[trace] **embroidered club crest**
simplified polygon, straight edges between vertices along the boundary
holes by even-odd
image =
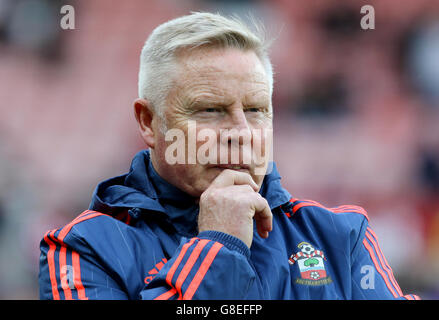
[[[289,263],[292,265],[297,264],[299,267],[301,277],[296,279],[296,283],[300,284],[311,285],[321,285],[328,284],[332,282],[332,280],[327,274],[324,263],[326,259],[323,252],[315,249],[312,245],[306,242],[300,242],[297,247],[301,250],[293,255],[289,258]]]

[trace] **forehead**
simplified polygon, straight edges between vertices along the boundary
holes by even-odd
[[[192,98],[202,96],[206,98],[219,98],[232,100],[239,98],[265,100],[269,99],[269,86],[267,77],[263,66],[256,54],[252,51],[244,51],[237,49],[224,49],[200,48],[186,53],[180,56],[178,60],[179,64],[176,82],[176,86],[179,93]]]

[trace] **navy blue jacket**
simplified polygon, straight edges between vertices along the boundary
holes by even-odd
[[[97,186],[89,208],[65,226],[47,232],[41,242],[39,283],[41,299],[331,299],[418,299],[413,295],[403,295],[379,246],[376,235],[370,227],[367,214],[363,208],[355,206],[326,207],[314,201],[294,199],[282,186],[276,167],[265,177],[260,193],[268,202],[273,214],[273,230],[267,239],[261,238],[255,230],[252,244],[249,249],[240,239],[221,232],[211,231],[197,232],[197,217],[199,208],[195,199],[163,180],[155,171],[151,164],[148,150],[143,150],[134,157],[129,173],[104,181]]]

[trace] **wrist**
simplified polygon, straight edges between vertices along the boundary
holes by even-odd
[[[236,251],[247,257],[249,260],[250,256],[250,250],[248,246],[240,239],[236,237],[226,233],[220,231],[210,230],[201,231],[197,236],[201,239],[206,239],[218,242],[222,244],[230,250]]]

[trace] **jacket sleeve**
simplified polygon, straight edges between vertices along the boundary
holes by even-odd
[[[255,278],[255,273],[249,261],[250,250],[240,239],[224,233],[215,231],[203,231],[196,237],[189,239],[184,238],[173,256],[164,266],[151,282],[140,292],[141,299],[174,300],[208,299],[212,300],[219,299],[244,299]]]
[[[150,283],[142,288],[140,281],[140,296],[130,296],[124,287],[124,281],[119,279],[119,275],[101,261],[94,251],[72,233],[67,237],[59,230],[54,230],[46,233],[40,244],[40,262],[39,283],[40,299],[63,300],[89,299],[110,300],[141,299],[244,299],[255,278],[253,269],[249,262],[250,250],[241,240],[224,233],[213,231],[206,231],[191,239],[183,238],[180,245],[172,257],[168,260]]]
[[[40,299],[45,300],[86,300],[91,299],[114,300],[122,300],[129,299],[125,291],[120,287],[118,283],[102,266],[97,259],[88,248],[84,247],[80,242],[65,241],[57,229],[46,233],[40,244],[40,256],[39,287]]]
[[[380,247],[375,233],[369,225],[367,220],[365,219],[362,225],[359,238],[353,251],[352,280],[352,299],[383,300],[395,299],[410,300],[419,300],[419,297],[413,294],[404,295],[394,276],[393,272]]]

